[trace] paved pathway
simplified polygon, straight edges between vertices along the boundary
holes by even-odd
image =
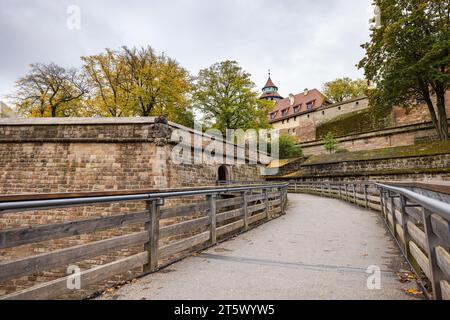
[[[104,295],[100,299],[357,299],[412,299],[404,293],[403,289],[415,287],[415,284],[403,284],[398,281],[395,272],[407,268],[396,245],[389,235],[379,214],[335,199],[320,198],[316,196],[290,194],[287,215],[263,225],[224,243],[175,264],[162,271],[142,278],[111,293]],[[367,270],[369,265],[378,265],[381,269],[381,290],[367,290]]]

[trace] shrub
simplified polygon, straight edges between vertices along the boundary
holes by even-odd
[[[324,147],[330,154],[337,150],[338,148],[338,143],[331,132],[328,132],[324,139]]]
[[[296,145],[297,142],[295,138],[289,135],[281,135],[279,138],[279,155],[280,159],[288,159],[300,157],[303,157],[303,152],[301,148]]]

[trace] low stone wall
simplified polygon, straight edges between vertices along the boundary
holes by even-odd
[[[289,163],[280,167],[277,176],[271,177],[266,177],[266,179],[284,180],[295,179],[303,179],[308,181],[315,180],[347,180],[351,179],[362,180],[427,180],[431,179],[436,180],[450,180],[450,142],[438,142],[436,143],[424,144],[415,146],[411,146],[391,148],[362,152],[344,153],[340,154],[311,156],[305,159],[299,159]]]
[[[339,144],[339,148],[349,151],[356,151],[369,150],[393,147],[406,146],[435,141],[438,139],[434,127],[428,122],[426,123],[408,125],[369,132],[337,138]],[[323,146],[323,140],[312,141],[314,142],[302,143],[297,146],[301,147],[305,155],[315,155],[326,154],[327,152]]]

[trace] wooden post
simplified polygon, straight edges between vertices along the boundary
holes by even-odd
[[[401,224],[402,226],[404,238],[404,254],[407,259],[410,259],[410,254],[409,245],[410,237],[407,226],[408,220],[408,215],[406,212],[406,200],[405,196],[401,195],[400,196],[400,208],[399,208],[402,218]]]
[[[269,206],[268,195],[268,191],[266,188],[264,191],[265,198],[264,199],[266,207],[265,210],[266,215],[266,219],[267,219],[271,218],[269,216]]]
[[[345,183],[345,189],[346,201],[349,202],[348,187],[347,183]]]
[[[160,199],[154,199],[156,200],[146,201],[146,210],[149,216],[149,221],[145,225],[145,229],[149,234],[149,241],[145,245],[145,249],[148,253],[148,257],[149,261],[144,267],[144,272],[150,272],[155,270],[158,266],[158,253],[159,231],[160,209]]]
[[[367,184],[364,184],[364,190],[365,206],[367,208],[369,208],[368,199],[368,188]]]
[[[341,184],[337,184],[339,185],[339,198],[342,199],[342,185]]]
[[[249,224],[248,207],[248,200],[247,191],[244,191],[243,194],[243,207],[242,205],[244,223],[244,229],[247,230],[249,229]]]
[[[395,204],[394,197],[391,193],[390,203],[391,205],[392,223],[392,231],[395,239],[396,237],[397,239],[396,226],[396,221],[395,208]]]
[[[385,192],[384,197],[385,213],[385,219],[388,225],[389,225],[388,217],[389,213],[388,204],[388,199],[390,195],[390,191],[389,190]]]
[[[379,188],[380,204],[381,214],[384,215],[385,215],[384,197],[384,192],[382,188]]]
[[[213,194],[214,195],[207,195],[207,202],[209,203],[209,207],[210,227],[210,240],[213,245],[217,243],[216,223],[216,219],[217,207],[216,205],[217,195]]]
[[[442,300],[442,293],[440,284],[441,280],[445,280],[445,277],[437,262],[436,249],[439,244],[439,238],[434,233],[432,228],[432,224],[431,220],[432,212],[425,208],[423,210],[423,218],[424,226],[427,242],[429,265],[431,279],[429,279],[432,285],[433,299],[438,300]]]
[[[281,187],[281,189],[279,189],[280,195],[280,207],[281,211],[280,215],[283,215],[284,211],[284,191]]]
[[[294,190],[296,194],[297,191],[297,183],[295,180],[294,185]]]
[[[353,184],[353,188],[354,198],[354,203],[357,204],[356,188],[356,184]]]

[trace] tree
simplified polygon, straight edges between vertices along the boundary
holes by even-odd
[[[80,101],[87,91],[86,81],[82,75],[75,69],[66,69],[53,63],[47,64],[39,64],[32,64],[30,72],[23,77],[18,79],[16,83],[17,90],[11,97],[15,102],[20,113],[28,116],[43,117],[69,116],[78,113],[76,101]]]
[[[279,158],[282,159],[288,159],[300,157],[303,157],[303,152],[301,148],[296,145],[296,140],[293,136],[289,135],[280,135],[277,142],[278,142],[279,148]],[[271,145],[270,150],[273,150],[273,147]]]
[[[158,54],[150,47],[144,47],[139,49],[123,47],[122,53],[130,80],[130,89],[129,93],[133,96],[134,102],[134,114],[141,116],[152,116],[150,115],[164,116],[171,120],[175,118],[184,119],[189,122],[191,118],[191,111],[188,107],[189,103],[189,98],[192,88],[189,73],[174,60],[162,54]]]
[[[328,151],[330,154],[336,151],[338,146],[338,141],[336,140],[331,132],[328,132],[326,136],[324,138],[324,143],[323,145],[326,151]]]
[[[368,86],[367,81],[361,79],[353,80],[347,77],[336,79],[330,82],[325,83],[323,87],[323,92],[332,102],[337,103],[364,95],[368,91]]]
[[[450,79],[449,65],[450,61],[450,0],[376,0],[375,4],[379,7],[381,15],[381,26],[373,31],[370,42],[362,46],[366,51],[366,56],[359,64],[359,68],[364,68],[366,77],[376,86],[370,91],[369,98],[372,106],[382,110],[391,108],[396,105],[406,107],[413,107],[412,101],[418,99],[426,102],[432,121],[441,140],[449,140],[447,117],[445,106],[445,92],[449,89]]]
[[[197,78],[193,98],[197,108],[202,112],[205,121],[208,125],[220,130],[225,133],[226,129],[240,129],[245,130],[249,129],[268,128],[269,126],[267,115],[269,110],[273,108],[273,102],[262,101],[258,99],[258,95],[254,90],[255,85],[250,78],[250,74],[246,72],[240,67],[236,61],[228,61],[212,64],[214,65],[200,71]]]
[[[106,48],[106,52],[101,54],[83,57],[81,58],[84,63],[83,68],[88,77],[91,95],[87,102],[91,107],[93,113],[102,116],[119,117],[132,115],[133,99],[132,101],[130,74],[127,69],[124,59],[119,53]]]

